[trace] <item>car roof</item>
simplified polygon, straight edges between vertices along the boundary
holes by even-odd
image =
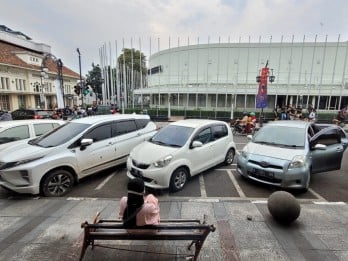
[[[105,121],[115,120],[130,119],[149,119],[150,121],[150,117],[149,115],[139,114],[109,114],[105,115],[98,115],[80,118],[71,120],[71,122],[83,123],[86,124],[93,124]]]
[[[13,126],[29,124],[34,123],[54,123],[63,124],[66,122],[62,120],[48,119],[29,119],[27,120],[14,120],[4,121],[0,121],[0,128],[10,127]]]
[[[300,120],[279,120],[275,121],[272,121],[267,123],[266,125],[272,125],[281,126],[292,127],[305,128],[311,124],[311,122],[304,121]]]
[[[173,122],[168,125],[175,125],[179,126],[190,127],[195,128],[210,124],[215,123],[226,123],[221,121],[216,120],[202,119],[184,119],[186,120],[181,120],[174,122]]]

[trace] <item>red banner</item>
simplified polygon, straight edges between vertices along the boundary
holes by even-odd
[[[266,67],[262,68],[261,72],[260,81],[258,89],[258,93],[256,99],[256,108],[263,108],[267,107],[268,103],[267,102],[267,82],[269,74],[269,67],[268,69],[266,64]]]

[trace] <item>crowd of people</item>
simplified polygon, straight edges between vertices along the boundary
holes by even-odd
[[[307,108],[307,112],[305,113],[304,113],[302,108],[300,107],[295,107],[291,105],[287,105],[287,106],[280,108],[279,106],[275,107],[273,111],[274,115],[274,120],[302,120],[314,122],[317,120],[317,114],[316,109],[312,106],[311,105]]]

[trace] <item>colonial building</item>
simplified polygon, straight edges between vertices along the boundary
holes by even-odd
[[[270,75],[274,79],[273,83],[268,82],[267,90],[268,102],[266,110],[272,110],[276,106],[282,107],[288,105],[305,108],[312,106],[319,110],[337,110],[348,105],[348,42],[340,42],[339,37],[337,42],[318,41],[316,36],[314,41],[291,42],[250,43],[220,43],[189,45],[163,50],[151,55],[149,59],[149,72],[147,86],[134,90],[135,94],[146,98],[150,107],[165,108],[170,104],[171,108],[185,109],[218,110],[255,110],[257,102],[256,98],[259,87],[256,77],[261,75],[261,70],[268,65]]]
[[[0,25],[0,110],[5,110],[12,111],[19,108],[42,108],[51,109],[64,106],[73,106],[76,102],[76,94],[74,97],[74,87],[80,78],[79,74],[64,66],[60,59],[57,59],[51,52],[51,47],[45,44],[33,42],[31,38],[20,32],[14,31],[3,25]],[[61,102],[58,102],[57,98],[61,97]],[[59,87],[63,84],[63,88]]]

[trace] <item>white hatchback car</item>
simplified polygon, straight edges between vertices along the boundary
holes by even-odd
[[[132,150],[127,161],[127,176],[132,179],[138,177],[144,180],[147,187],[158,189],[168,188],[173,192],[180,190],[185,186],[189,177],[193,176],[221,163],[232,164],[236,150],[231,130],[228,124],[223,121],[192,119],[174,122],[160,129],[150,140],[139,145]]]
[[[151,121],[148,115],[126,114],[115,114],[113,115],[104,115],[87,117],[70,121],[51,132],[31,141],[8,148],[0,152],[0,185],[15,192],[36,194],[41,193],[46,196],[61,196],[67,193],[78,180],[86,176],[120,164],[125,163],[132,148],[150,138],[157,132],[156,124]]]
[[[0,151],[7,147],[15,145],[18,141],[29,140],[30,138],[34,138],[43,134],[57,127],[66,123],[65,121],[59,120],[41,119],[43,120],[18,120],[4,121],[0,121]]]

